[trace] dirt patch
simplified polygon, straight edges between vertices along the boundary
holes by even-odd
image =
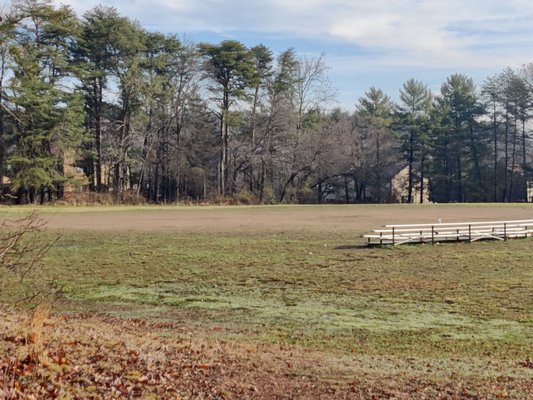
[[[46,211],[42,214],[48,221],[48,227],[54,229],[68,229],[114,231],[132,231],[163,232],[184,231],[209,232],[240,231],[247,232],[322,231],[362,232],[385,224],[446,222],[496,220],[533,219],[533,205],[429,205],[424,206],[406,205],[378,205],[370,206],[348,205],[346,206],[300,206],[250,207],[246,206],[234,207],[179,207],[157,208],[144,207],[138,208],[108,208],[101,210],[97,208],[63,211]]]

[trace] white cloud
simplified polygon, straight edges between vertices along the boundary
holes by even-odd
[[[345,44],[347,48],[360,48],[379,52],[381,56],[375,59],[376,64],[393,62],[408,66],[419,67],[455,66],[459,69],[491,66],[495,68],[525,62],[533,58],[532,46],[533,30],[530,26],[533,18],[533,2],[526,0],[469,0],[340,0],[152,0],[148,2],[140,0],[101,0],[102,4],[115,6],[121,13],[139,21],[150,29],[169,32],[193,34],[198,31],[224,33],[250,32],[257,33],[274,33],[287,36],[288,46],[291,37],[333,40]],[[80,14],[97,4],[97,0],[56,0],[56,3],[70,4]]]

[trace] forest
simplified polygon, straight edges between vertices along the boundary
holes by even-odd
[[[517,69],[508,68],[488,78],[478,87],[470,77],[459,73],[449,76],[435,94],[416,77],[404,82],[395,101],[378,87],[371,87],[359,98],[354,98],[354,110],[347,111],[335,106],[336,91],[329,79],[325,56],[304,55],[291,47],[277,54],[261,43],[249,48],[235,39],[214,43],[196,43],[189,37],[147,31],[137,22],[120,15],[115,8],[97,6],[79,17],[67,6],[56,7],[43,0],[14,1],[11,9],[2,11],[0,26],[0,202],[15,204],[82,201],[122,203],[232,202],[250,204],[297,203],[380,203],[400,201],[392,196],[391,180],[402,170],[407,171],[402,202],[418,202],[426,196],[433,202],[506,202],[527,201],[527,183],[533,181],[533,159],[530,130],[533,116],[533,63]]]

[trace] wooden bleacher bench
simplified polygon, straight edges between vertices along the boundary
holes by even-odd
[[[533,236],[533,220],[517,220],[513,221],[462,222],[448,223],[420,224],[385,225],[382,229],[372,230],[372,233],[363,236],[368,239],[368,245],[392,245],[394,246],[409,243],[438,243],[448,241],[467,241],[472,242],[480,240],[506,240],[512,238],[525,238]]]

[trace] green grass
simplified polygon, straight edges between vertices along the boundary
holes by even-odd
[[[532,357],[533,331],[533,240],[407,246],[395,248],[368,248],[344,234],[332,232],[249,233],[198,233],[70,232],[65,233],[46,258],[47,274],[62,283],[70,302],[60,306],[67,310],[94,310],[121,316],[179,321],[188,326],[203,329],[226,338],[297,345],[305,348],[346,353],[442,358],[487,356],[521,360]]]

